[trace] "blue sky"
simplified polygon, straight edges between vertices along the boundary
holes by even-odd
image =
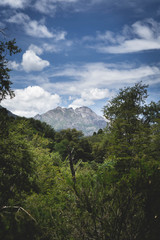
[[[38,113],[43,113],[58,106],[65,107],[74,107],[87,106],[100,115],[103,115],[102,109],[112,97],[114,97],[120,88],[131,86],[140,81],[149,85],[148,91],[149,95],[148,101],[158,101],[160,96],[160,5],[159,0],[136,0],[132,1],[124,0],[119,1],[107,0],[4,0],[0,2],[0,11],[1,17],[0,24],[0,28],[5,28],[6,38],[9,39],[16,38],[17,44],[22,50],[20,54],[13,56],[9,61],[9,66],[12,70],[11,75],[12,87],[15,92],[16,96],[13,100],[8,99],[2,101],[2,106],[6,107],[14,113],[21,116],[32,117]]]

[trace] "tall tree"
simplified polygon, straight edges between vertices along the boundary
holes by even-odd
[[[134,217],[139,215],[141,219],[141,225],[137,233],[139,235],[134,239],[152,239],[157,240],[160,233],[159,227],[160,221],[158,216],[160,215],[160,208],[158,203],[160,200],[160,192],[159,188],[160,176],[159,146],[160,142],[159,133],[160,111],[159,102],[146,105],[145,101],[147,97],[147,86],[139,83],[132,87],[121,89],[118,95],[110,101],[109,105],[104,107],[104,115],[110,120],[109,133],[109,137],[108,156],[115,161],[114,169],[116,170],[114,178],[116,182],[116,190],[119,194],[119,203],[122,199],[120,206],[120,211],[122,211],[122,216],[120,230],[118,239],[126,239],[121,235],[126,232],[122,227],[126,221],[126,216],[124,215],[127,210],[130,214],[130,218],[134,219]],[[127,200],[127,190],[132,195],[131,199]],[[135,214],[129,209],[136,209]],[[129,207],[128,211],[126,208],[128,200]],[[141,206],[139,211],[136,206]],[[125,207],[122,206],[125,201]]]
[[[137,83],[132,87],[128,87],[120,90],[119,94],[114,98],[110,101],[108,105],[104,107],[104,116],[110,121],[109,128],[111,134],[110,139],[111,151],[108,152],[111,154],[122,159],[131,158],[135,155],[135,140],[137,143],[140,136],[140,132],[144,132],[144,125],[142,124],[143,120],[143,116],[145,105],[145,101],[147,97],[147,88],[148,86],[141,83]]]

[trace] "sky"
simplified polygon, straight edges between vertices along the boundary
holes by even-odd
[[[144,84],[148,84],[148,104],[151,100],[156,102],[160,100],[160,1],[158,0],[67,0],[0,0],[0,28],[5,30],[5,39],[8,40],[15,38],[18,46],[22,49],[21,53],[15,55],[10,58],[8,64],[11,69],[10,78],[15,95],[13,99],[2,100],[1,105],[19,116],[32,117],[38,114],[44,113],[59,106],[76,108],[83,106],[87,106],[100,115],[103,115],[103,109],[108,103],[118,92],[120,88],[131,86],[140,81]]]

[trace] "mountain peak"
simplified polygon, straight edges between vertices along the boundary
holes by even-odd
[[[36,115],[34,118],[46,123],[50,125],[56,130],[60,130],[70,128],[72,129],[75,128],[78,130],[81,130],[84,134],[85,135],[92,135],[94,131],[95,132],[96,132],[101,128],[107,127],[106,126],[106,122],[103,117],[99,116],[89,108],[85,106],[81,106],[83,107],[76,108],[75,110],[72,108],[66,108],[58,107],[47,112],[41,115]]]
[[[81,107],[79,107],[74,110],[76,111],[80,111],[93,112],[89,107],[83,106]]]

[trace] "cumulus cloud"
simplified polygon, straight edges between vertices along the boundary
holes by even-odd
[[[50,65],[50,63],[46,60],[42,60],[38,55],[37,57],[38,52],[40,54],[42,53],[41,49],[35,46],[32,46],[23,54],[22,59],[22,63],[23,69],[27,72],[36,71],[40,71],[44,69],[46,67]]]
[[[27,72],[36,71],[42,71],[44,68],[49,66],[51,64],[46,60],[44,60],[38,56],[42,54],[44,50],[41,48],[33,44],[32,43],[23,55],[21,64],[16,62],[17,61],[9,61],[8,63],[8,67],[13,70],[23,70]]]
[[[56,31],[52,32],[48,30],[48,29],[43,22],[44,21],[39,21],[33,20],[26,14],[22,13],[18,13],[8,19],[8,22],[13,23],[19,24],[22,25],[27,35],[34,37],[43,38],[53,38],[58,41],[60,40],[64,40],[67,33],[64,31]]]
[[[114,32],[108,31],[102,34],[103,33],[97,33],[96,40],[97,43],[95,47],[99,52],[104,53],[118,54],[131,53],[136,52],[156,49],[160,49],[160,23],[155,21],[152,19],[147,19],[143,21],[138,21],[133,24],[130,27],[125,25],[121,33],[115,34]],[[90,39],[86,37],[82,40],[85,41],[91,41],[91,39]],[[92,37],[92,41],[92,43],[94,39]]]
[[[60,96],[56,94],[52,94],[42,88],[38,86],[30,86],[24,89],[19,89],[15,90],[15,98],[11,99],[7,99],[2,102],[2,106],[8,109],[14,113],[15,114],[20,116],[31,117],[35,116],[37,114],[41,114],[47,111],[56,107],[60,104],[61,100]]]

